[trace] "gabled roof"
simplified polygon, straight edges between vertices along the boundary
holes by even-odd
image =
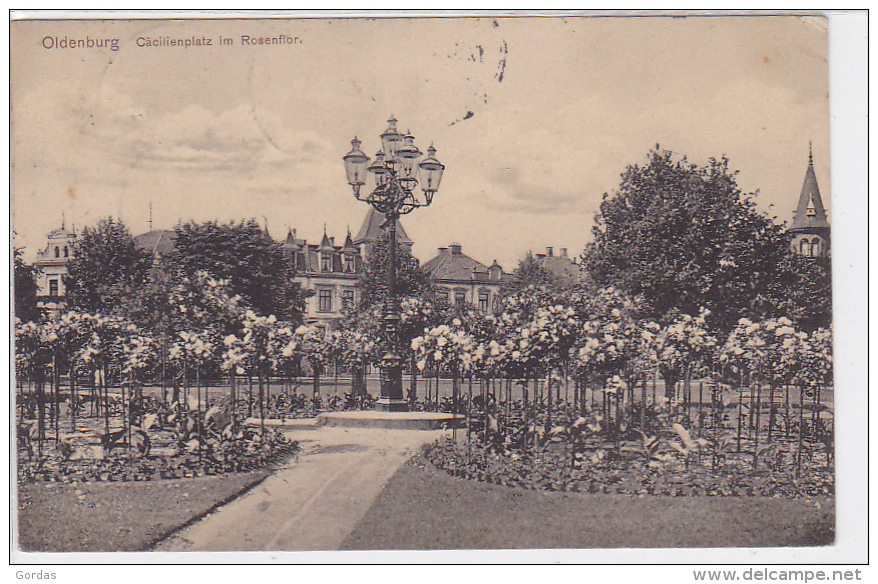
[[[454,245],[450,248],[439,248],[439,254],[424,264],[424,268],[434,280],[468,280],[489,281],[489,267],[462,253],[460,245]],[[495,260],[493,268],[500,269]],[[501,270],[500,278],[504,277]]]
[[[813,166],[813,158],[809,153],[809,163],[792,225],[790,229],[792,231],[819,228],[829,228],[830,224],[827,219]]]
[[[372,242],[377,241],[380,230],[383,226],[386,220],[385,215],[370,207],[369,212],[357,235],[353,240],[354,244],[359,245],[365,241]],[[397,221],[397,242],[411,245],[414,243],[407,234],[400,221]]]
[[[583,274],[581,266],[577,265],[573,260],[567,257],[559,256],[544,256],[537,259],[539,265],[554,275],[555,277],[564,282],[573,282],[582,278]]]
[[[157,230],[148,232],[135,237],[135,242],[142,248],[154,254],[166,255],[174,251],[174,242],[175,232],[172,230]]]

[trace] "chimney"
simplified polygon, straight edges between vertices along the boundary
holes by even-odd
[[[547,247],[546,250],[546,254],[544,254],[548,257],[553,257],[553,247]]]
[[[560,257],[565,259],[568,257],[567,252],[568,252],[568,248],[560,248]]]
[[[439,247],[438,249],[438,253],[441,254],[442,254],[449,249],[446,247]]]
[[[451,249],[451,253],[454,255],[461,255],[462,251],[462,245],[459,243],[452,243],[450,247]]]

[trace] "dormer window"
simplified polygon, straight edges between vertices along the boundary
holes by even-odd
[[[60,258],[60,248],[57,246],[55,246],[54,251],[54,257],[56,258]]]
[[[69,250],[68,246],[65,246],[64,249],[64,257],[67,258],[69,257]]]
[[[332,258],[331,254],[327,253],[321,253],[321,270],[325,272],[332,272]]]
[[[348,273],[353,273],[355,270],[355,257],[351,254],[344,254],[344,271]]]

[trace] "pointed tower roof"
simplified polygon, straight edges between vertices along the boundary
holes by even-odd
[[[808,230],[816,228],[829,228],[830,226],[826,216],[816,177],[813,165],[813,156],[809,149],[809,162],[805,177],[803,186],[790,230],[794,231],[801,230]]]
[[[356,253],[357,251],[353,243],[351,235],[350,229],[348,229],[347,234],[342,250],[344,252],[349,252]]]
[[[296,236],[295,230],[289,228],[287,237],[284,244],[284,247],[293,251],[300,251],[301,247],[298,242]]]
[[[385,215],[370,207],[369,212],[357,235],[353,240],[353,244],[358,245],[366,241],[373,242],[377,240],[379,231],[383,226],[386,220]],[[397,221],[397,240],[398,242],[410,245],[414,243],[407,234],[400,221]]]
[[[334,251],[334,246],[327,234],[326,227],[324,224],[324,233],[322,241],[319,249],[322,251]]]

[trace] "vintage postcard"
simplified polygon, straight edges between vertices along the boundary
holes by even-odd
[[[561,561],[578,561],[586,551],[639,548],[639,561],[703,561],[685,551],[758,549],[764,561],[794,561],[783,550],[808,547],[814,559],[837,542],[835,404],[832,278],[834,193],[830,189],[828,18],[822,16],[430,15],[420,15],[156,18],[152,15],[51,19],[34,12],[10,22],[12,248],[15,310],[13,557],[35,563],[58,552],[142,552],[143,562],[216,561],[200,552],[269,553],[359,550],[567,550]]]

